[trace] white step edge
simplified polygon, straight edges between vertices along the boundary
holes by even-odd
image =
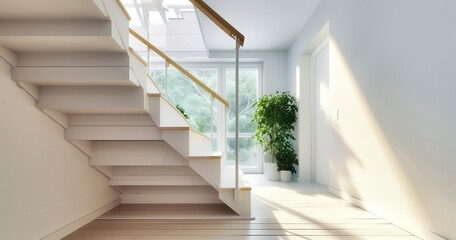
[[[65,138],[68,140],[162,140],[160,129],[155,126],[69,126],[65,131]]]
[[[198,193],[192,194],[188,193],[184,194],[180,193],[174,194],[121,194],[121,199],[122,203],[129,204],[179,204],[202,203],[223,203],[219,198],[218,193],[214,193],[202,194]]]
[[[204,179],[197,175],[186,175],[174,176],[169,176],[115,176],[109,181],[110,185],[119,186],[195,186],[210,185]]]

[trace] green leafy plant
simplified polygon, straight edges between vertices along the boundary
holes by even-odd
[[[279,171],[283,170],[284,171],[291,171],[293,174],[296,173],[295,165],[299,165],[298,164],[297,154],[296,154],[292,144],[288,141],[279,148],[276,155],[277,161],[277,166]]]
[[[256,129],[254,137],[263,148],[272,155],[274,163],[274,159],[285,159],[278,157],[281,156],[290,155],[289,151],[291,152],[290,147],[294,151],[293,146],[289,143],[290,139],[295,140],[294,133],[295,128],[294,125],[297,120],[297,112],[298,110],[295,97],[291,96],[288,92],[283,92],[281,93],[277,92],[274,94],[266,95],[258,99],[254,104],[256,108],[254,115],[253,121],[256,125]],[[279,154],[280,151],[286,151],[283,153]]]
[[[178,104],[177,103],[176,107],[182,114],[186,119],[189,119],[189,116],[185,113],[185,109]]]

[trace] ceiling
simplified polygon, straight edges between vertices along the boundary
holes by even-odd
[[[298,35],[320,2],[320,0],[215,0],[205,0],[205,2],[242,33],[245,37],[245,42],[243,50],[264,50],[268,51],[275,50],[287,50]],[[207,49],[211,51],[220,50],[233,50],[235,46],[234,41],[230,38],[204,15],[198,12],[203,35]]]

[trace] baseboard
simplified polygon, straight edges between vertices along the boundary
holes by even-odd
[[[436,234],[413,224],[395,221],[388,218],[379,214],[376,210],[369,207],[360,199],[356,198],[352,196],[347,193],[341,191],[330,187],[328,187],[328,192],[349,202],[384,219],[397,226],[407,231],[416,236],[425,240],[449,240]]]
[[[105,205],[73,222],[40,239],[43,240],[59,240],[73,232],[102,215],[108,211],[119,205],[121,201],[120,198],[117,199]]]

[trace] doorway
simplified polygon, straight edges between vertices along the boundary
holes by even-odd
[[[330,105],[330,90],[329,47],[329,40],[325,39],[314,51],[311,56],[312,82],[313,101],[312,106],[312,121],[313,125],[312,148],[312,164],[314,169],[312,178],[316,182],[326,186],[330,185],[329,184],[329,135]]]

